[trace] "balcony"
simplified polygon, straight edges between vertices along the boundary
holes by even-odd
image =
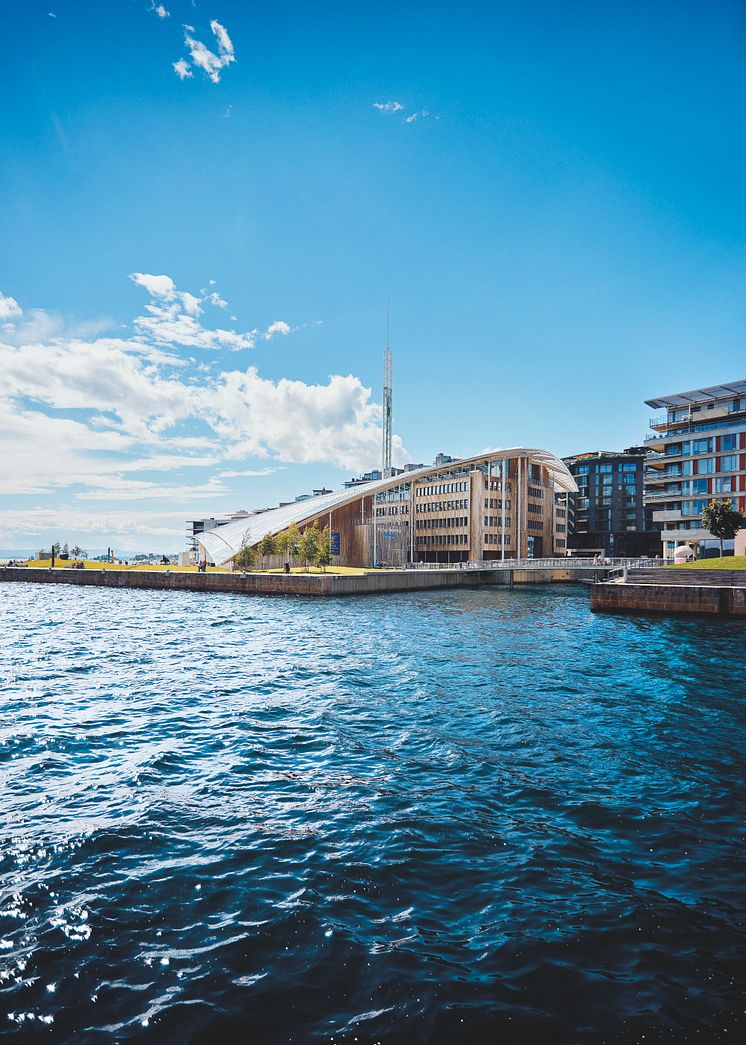
[[[677,522],[683,522],[682,513],[680,509],[673,510],[667,509],[653,511],[652,516],[652,520],[654,523]]]
[[[646,492],[644,496],[644,500],[646,503],[652,501],[660,501],[680,499],[682,495],[682,491],[680,488],[674,491],[662,491],[658,490]]]

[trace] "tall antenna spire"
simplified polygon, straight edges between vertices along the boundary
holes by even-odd
[[[382,478],[390,478],[392,473],[392,356],[389,344],[390,306],[390,300],[387,304],[387,320],[386,347],[384,351],[383,384],[383,436],[382,459]]]

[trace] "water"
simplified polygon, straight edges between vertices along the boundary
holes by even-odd
[[[743,1040],[746,894],[743,769],[746,743],[744,624],[734,621],[593,617],[584,588],[499,589],[328,601],[284,600],[0,584],[0,1023],[8,1040],[334,1042],[666,1042]]]

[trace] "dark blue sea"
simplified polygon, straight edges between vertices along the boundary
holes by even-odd
[[[296,1042],[621,1043],[746,1041],[746,793],[746,626],[736,621],[592,616],[585,587],[496,589],[323,601],[1,584],[0,589],[0,1036],[11,1041]]]

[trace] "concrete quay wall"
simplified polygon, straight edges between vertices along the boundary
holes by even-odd
[[[0,581],[103,586],[113,588],[168,590],[297,596],[328,596],[374,594],[498,585],[591,582],[606,577],[606,570],[573,570],[565,569],[523,570],[486,569],[392,570],[355,575],[320,574],[224,573],[170,572],[55,568],[1,567]]]
[[[17,567],[0,567],[0,581],[99,586],[110,588],[143,589],[297,596],[334,596],[473,587],[481,585],[511,585],[510,571],[487,570],[399,571],[374,572],[360,575],[317,574],[219,573],[108,570],[88,569],[84,570]]]
[[[729,616],[746,618],[746,587],[740,586],[684,585],[617,583],[597,583],[591,588],[591,611],[596,612],[636,612],[672,615],[708,615]]]

